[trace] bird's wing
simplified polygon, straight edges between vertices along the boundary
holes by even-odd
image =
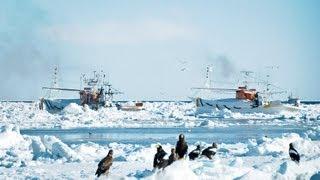
[[[207,153],[208,149],[209,148],[207,148],[203,150],[201,154],[204,155]]]
[[[175,151],[176,149],[176,153],[177,152],[181,151],[181,142],[179,141],[177,141]]]
[[[103,158],[98,164],[98,168],[101,168],[103,164],[107,158],[107,156]]]
[[[188,150],[188,146],[186,142],[185,144],[185,150],[187,153]]]
[[[113,161],[112,157],[108,157],[104,162],[102,166],[102,167],[104,170],[108,170],[111,166]]]
[[[208,155],[215,154],[217,150],[217,148],[209,147],[207,148],[202,151],[202,155]]]
[[[299,155],[297,151],[293,149],[290,149],[289,152],[289,154],[292,154]]]
[[[216,153],[217,149],[218,148],[210,148],[209,151],[215,153]]]
[[[193,150],[192,153],[199,154],[200,154],[200,150],[196,149],[197,150]]]

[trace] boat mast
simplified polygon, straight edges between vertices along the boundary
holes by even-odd
[[[212,65],[208,65],[206,69],[206,75],[205,88],[210,88],[214,87],[212,86],[212,82],[211,78],[213,70],[213,66]]]
[[[268,71],[267,72],[266,79],[265,83],[266,87],[265,91],[264,91],[266,98],[271,99],[273,98],[273,95],[287,93],[287,91],[282,88],[275,85],[270,82],[271,76],[272,72],[271,71],[274,71],[279,70],[279,66],[266,66],[265,68],[270,71]],[[279,90],[277,91],[273,90],[275,89]]]
[[[242,84],[243,82],[243,84],[247,89],[250,82],[247,80],[252,76],[250,75],[254,73],[251,71],[244,71],[246,70],[240,72],[243,74],[243,79],[244,77]]]
[[[46,92],[46,97],[50,99],[51,98],[56,98],[57,95],[59,91],[57,90],[55,89],[57,89],[59,85],[58,84],[58,78],[59,74],[58,76],[59,72],[58,67],[59,66],[55,65],[53,71],[52,79],[51,84],[51,88],[53,89],[48,89],[47,94]]]
[[[86,75],[85,74],[81,74],[80,79],[80,85],[79,89],[83,89],[86,79]]]

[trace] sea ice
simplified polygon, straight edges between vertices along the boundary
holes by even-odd
[[[109,149],[114,149],[114,163],[111,169],[109,178],[116,179],[222,179],[304,179],[316,178],[319,173],[320,165],[320,123],[318,119],[320,112],[320,105],[303,105],[302,111],[297,114],[291,114],[285,113],[276,115],[254,114],[242,114],[223,111],[201,116],[194,116],[194,105],[190,103],[173,102],[165,103],[145,103],[145,110],[134,112],[119,111],[115,108],[103,108],[96,111],[73,104],[65,108],[62,112],[54,114],[39,110],[36,103],[9,103],[1,102],[0,110],[0,178],[19,179],[93,179],[97,164],[107,153]],[[91,128],[98,127],[123,128],[123,132],[129,127],[147,128],[188,127],[191,133],[195,128],[218,128],[226,130],[221,132],[231,136],[234,130],[239,130],[244,127],[279,127],[279,129],[297,127],[301,129],[306,133],[277,133],[264,135],[262,131],[255,137],[239,143],[236,139],[225,142],[218,143],[219,150],[212,161],[202,157],[194,161],[184,160],[176,162],[164,170],[153,170],[152,163],[157,143],[132,143],[110,142],[103,144],[85,141],[74,144],[68,144],[58,137],[42,134],[33,136],[20,134],[20,129],[39,129],[48,128],[63,129],[84,127]],[[302,157],[299,165],[291,161],[288,154],[288,145],[292,142]],[[200,143],[202,147],[208,147],[212,142],[211,138],[207,140],[202,139],[195,143],[189,143],[189,151],[193,149]],[[162,143],[164,149],[168,154],[174,143]],[[146,139],[150,137],[140,137]]]

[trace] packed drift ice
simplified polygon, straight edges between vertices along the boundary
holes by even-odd
[[[188,158],[175,161],[164,169],[153,169],[153,162],[159,144],[140,145],[132,144],[110,143],[106,145],[101,145],[89,142],[87,143],[67,145],[60,140],[53,136],[34,136],[20,135],[19,128],[12,126],[2,126],[0,134],[0,176],[11,178],[41,178],[50,179],[54,178],[89,179],[94,179],[98,163],[108,154],[109,150],[113,149],[113,159],[107,176],[112,179],[126,178],[131,179],[180,179],[183,177],[190,179],[255,179],[258,177],[265,179],[308,179],[317,174],[320,167],[320,141],[313,141],[307,137],[302,137],[297,134],[285,134],[280,137],[274,138],[262,137],[258,139],[250,139],[245,143],[236,143],[228,144],[224,143],[216,144],[217,148],[215,154],[211,160],[204,156],[200,156],[191,162]],[[301,156],[299,165],[290,159],[289,151],[289,143],[292,143]],[[188,143],[189,149],[195,149],[198,144],[202,150],[213,145],[206,142],[198,142],[193,144]],[[172,148],[176,144],[162,144],[161,146],[165,152],[170,152]],[[186,141],[188,141],[188,136],[186,135]],[[104,174],[100,177],[106,177]]]
[[[96,111],[76,104],[70,104],[58,113],[52,114],[39,109],[37,103],[8,103],[2,102],[0,106],[1,129],[0,138],[0,176],[11,178],[51,178],[94,179],[99,163],[108,154],[109,150],[113,149],[113,161],[107,176],[112,179],[126,178],[131,179],[180,179],[186,175],[191,179],[253,179],[257,177],[263,177],[263,179],[273,179],[294,178],[307,179],[316,174],[320,167],[320,121],[320,105],[302,105],[300,112],[277,114],[272,115],[260,113],[246,114],[236,113],[226,110],[196,115],[194,103],[172,102],[164,102],[144,103],[144,110],[133,112],[123,111],[116,108],[101,108]],[[175,142],[181,128],[186,129],[185,136],[188,146],[185,160],[178,160],[163,169],[154,170],[153,165],[154,156],[159,143],[168,156],[174,147],[176,149]],[[48,135],[44,129],[63,129],[67,132],[74,132],[75,128],[88,128],[91,132],[86,135],[94,138],[69,141],[58,136]],[[132,136],[135,141],[122,141],[112,136],[110,130],[116,128],[120,131],[126,132],[131,128],[142,128],[153,133],[152,135],[146,134],[142,136],[131,134],[118,134],[117,136]],[[291,160],[288,147],[292,143],[300,158],[299,164]],[[95,141],[97,127],[111,128],[105,130],[106,137],[101,135],[105,142]],[[192,161],[189,160],[189,153],[200,145],[201,154]],[[276,127],[290,129],[281,131],[267,132],[265,127],[271,128]],[[40,134],[34,135],[20,134],[27,130],[31,132],[39,130]],[[206,149],[213,155],[211,160],[202,152]],[[246,133],[243,139],[235,138],[239,133]],[[198,127],[203,135],[194,134]],[[255,136],[249,135],[248,130],[253,129]],[[160,128],[163,133],[155,129]],[[166,128],[174,128],[174,132],[172,130]],[[242,132],[244,128],[248,129]]]
[[[0,102],[0,117],[2,125],[13,124],[18,126],[23,129],[36,128],[68,128],[91,127],[119,127],[117,128],[127,127],[137,128],[164,127],[227,127],[247,124],[272,125],[280,126],[289,124],[303,126],[312,123],[316,120],[320,120],[320,105],[300,105],[301,110],[297,112],[281,112],[277,114],[270,114],[258,113],[244,114],[237,112],[233,112],[226,109],[213,111],[209,113],[196,114],[196,109],[194,103],[174,102],[164,102],[144,103],[144,109],[140,111],[125,111],[119,110],[115,107],[107,108],[102,108],[96,111],[91,109],[86,106],[82,106],[72,103],[65,107],[61,112],[53,114],[43,110],[39,110],[37,103],[14,103]]]

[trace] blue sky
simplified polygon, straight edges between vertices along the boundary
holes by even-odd
[[[241,70],[252,70],[261,75],[266,71],[266,66],[279,66],[279,70],[272,72],[271,80],[276,84],[292,91],[303,99],[320,99],[320,81],[318,77],[318,69],[320,65],[320,1],[314,0],[307,1],[293,0],[268,0],[186,1],[96,1],[3,0],[0,6],[0,78],[2,91],[0,99],[17,100],[37,99],[42,96],[41,86],[50,85],[51,68],[57,63],[63,76],[59,85],[66,87],[78,87],[79,75],[97,69],[106,71],[112,84],[126,93],[120,99],[140,100],[161,99],[173,99],[177,100],[186,99],[191,94],[190,87],[203,85],[205,66],[212,63],[215,69],[214,79],[220,81],[231,81],[237,79]],[[181,71],[183,67],[187,67],[186,71]],[[183,65],[182,61],[188,62]]]

